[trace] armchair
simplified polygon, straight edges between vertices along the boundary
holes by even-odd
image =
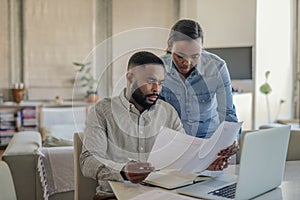
[[[87,177],[83,176],[83,175],[80,168],[79,161],[79,157],[82,150],[82,141],[81,139],[82,133],[75,133],[74,136],[74,173],[75,181],[74,196],[75,200],[82,200],[93,199],[93,198],[95,194],[97,185],[97,181]]]
[[[0,190],[0,200],[17,200],[15,190],[13,181],[12,176],[10,170],[8,166],[4,161],[0,161],[0,181],[1,185]]]

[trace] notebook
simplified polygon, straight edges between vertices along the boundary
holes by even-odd
[[[239,172],[239,176],[228,174],[224,174],[213,179],[182,188],[177,190],[178,193],[200,198],[222,200],[235,199],[239,200],[244,199],[250,199],[267,192],[277,187],[281,184],[283,176],[286,156],[290,133],[290,125],[285,126],[273,128],[247,133],[244,138],[244,139]],[[233,195],[229,193],[233,191]]]
[[[152,185],[160,187],[167,189],[173,189],[193,184],[202,181],[207,180],[213,178],[210,176],[203,175],[199,173],[187,174],[182,174],[177,171],[167,170],[161,170],[161,171],[153,173],[151,173],[143,183]]]

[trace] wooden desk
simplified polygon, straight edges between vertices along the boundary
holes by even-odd
[[[265,194],[254,199],[258,200],[275,200],[273,199],[294,200],[300,198],[300,160],[298,161],[287,161],[285,168],[284,178],[281,186]],[[139,184],[126,183],[116,182],[109,182],[114,192],[119,200],[127,200],[150,190],[160,189],[156,187],[151,187],[143,186]],[[239,165],[231,165],[224,171],[227,173],[231,173],[238,174],[239,169]],[[173,192],[177,192],[174,189]]]

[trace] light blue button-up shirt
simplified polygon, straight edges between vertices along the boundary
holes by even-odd
[[[215,55],[203,50],[199,61],[196,67],[186,79],[182,78],[173,63],[171,54],[164,55],[162,58],[165,63],[166,75],[163,85],[163,89],[160,98],[171,104],[177,111],[181,119],[184,128],[187,134],[203,138],[209,138],[214,132],[222,121],[238,122],[232,99],[231,82],[228,70],[225,61]]]

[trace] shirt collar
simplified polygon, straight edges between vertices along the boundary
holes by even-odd
[[[124,88],[123,92],[122,90],[119,96],[120,100],[122,104],[128,111],[133,112],[139,114],[140,114],[139,110],[136,108],[134,104],[130,103],[126,96],[126,88]],[[149,110],[146,110],[142,113],[148,112],[146,111],[150,111],[154,109],[155,105],[151,106]]]
[[[122,90],[119,96],[121,102],[124,107],[129,111],[131,111],[134,106],[135,109],[135,106],[131,103],[129,101],[126,97],[126,88],[124,88],[123,92]]]

